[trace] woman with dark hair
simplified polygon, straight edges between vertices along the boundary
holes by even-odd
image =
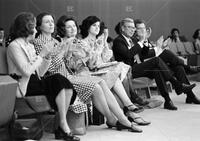
[[[193,41],[194,49],[196,54],[200,54],[200,29],[196,29],[193,35],[194,43]]]
[[[105,82],[100,79],[95,78],[95,79],[90,78],[86,77],[76,76],[64,62],[63,57],[64,59],[64,51],[68,50],[66,46],[63,45],[67,42],[63,39],[65,38],[60,38],[61,43],[56,44],[54,47],[55,52],[53,52],[51,66],[48,71],[50,75],[57,73],[61,74],[69,79],[72,83],[75,89],[76,90],[81,102],[88,103],[92,100],[97,109],[107,118],[107,121],[108,125],[118,125],[116,128],[121,129],[125,127],[121,125],[125,125],[128,126],[131,131],[134,132],[141,132],[141,130],[133,126],[126,118],[123,114],[123,112],[119,110],[119,104],[117,108],[116,101],[113,100],[114,98],[107,95],[107,97],[102,93],[107,93],[106,89],[102,89],[99,84],[99,83],[105,86]],[[46,15],[42,16],[44,17],[38,16],[37,18],[38,20],[38,17],[42,18],[42,22],[41,25],[37,24],[38,25],[37,29],[39,29],[41,33],[35,41],[34,40],[35,47],[38,53],[39,53],[42,48],[41,46],[44,42],[48,42],[47,38],[49,38],[49,40],[54,40],[55,43],[57,43],[53,37],[51,35],[52,31],[53,33],[54,26],[54,22],[50,14]],[[47,25],[45,25],[45,20],[47,20],[48,18],[48,21],[52,21],[52,26],[52,30],[47,30],[51,26]],[[57,25],[61,25],[66,23],[64,23],[60,22],[66,18],[62,16],[58,21]],[[61,28],[57,30],[60,37],[63,37],[63,33]],[[112,107],[108,107],[108,102],[111,105],[112,102]],[[67,31],[67,29],[69,27],[65,27]],[[113,114],[117,116],[115,118]],[[75,24],[72,26],[76,26]],[[72,30],[71,33],[73,33]],[[62,49],[57,49],[60,48]],[[109,96],[109,101],[108,99]]]
[[[100,27],[100,20],[98,17],[94,16],[90,16],[83,20],[81,27],[80,25],[81,30],[81,34],[83,38],[82,42],[81,40],[80,48],[86,53],[82,54],[82,58],[85,62],[85,67],[89,68],[89,70],[91,70],[105,63],[110,61],[110,59],[113,55],[112,50],[110,50],[107,44],[107,40],[108,34],[105,34],[104,39],[99,44],[99,40],[97,37],[98,33],[99,35]],[[122,72],[127,69],[125,68],[128,66],[121,62],[116,62],[118,63],[113,66],[108,66],[102,70],[108,71],[107,73],[97,76],[105,80],[109,87],[109,88],[113,90],[122,102],[124,107],[124,112],[130,119],[131,115],[130,113],[135,111],[134,110],[135,106],[132,103],[128,97],[126,92],[122,84],[123,78],[120,79],[120,76],[124,75],[124,79],[126,77],[126,73]],[[141,117],[140,118],[141,120],[145,122]],[[130,105],[126,104],[130,103]]]
[[[33,14],[24,12],[17,15],[14,21],[10,35],[12,35],[12,40],[8,47],[7,53],[8,69],[10,74],[14,73],[18,75],[23,76],[18,80],[19,86],[17,90],[17,97],[30,96],[35,95],[39,95],[41,94],[32,92],[37,90],[33,89],[33,83],[39,83],[41,87],[37,87],[38,90],[43,89],[46,96],[50,104],[54,109],[58,111],[59,115],[59,128],[55,131],[56,139],[62,139],[66,140],[79,141],[80,139],[70,133],[70,129],[67,122],[66,117],[69,105],[73,103],[76,97],[76,93],[73,88],[73,86],[66,78],[61,75],[57,74],[44,78],[39,76],[43,76],[46,72],[51,62],[50,54],[51,50],[47,47],[53,45],[48,43],[43,46],[43,48],[40,53],[36,55],[34,47],[30,42],[34,39],[36,32],[35,25],[36,27],[36,20]]]

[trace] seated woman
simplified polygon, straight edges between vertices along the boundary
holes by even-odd
[[[77,38],[77,33],[78,27],[76,22],[72,17],[62,16],[58,19],[57,26],[57,33],[60,38],[61,38],[62,42],[66,43],[66,45],[65,49],[67,50],[67,54],[65,56],[65,61],[67,66],[69,66],[69,69],[73,70],[73,72],[80,76],[86,75],[88,79],[89,78],[95,78],[94,76],[90,76],[90,72],[87,66],[86,65],[87,61],[87,57],[85,57],[86,52],[82,49],[81,45],[82,45],[80,40],[78,39]],[[118,77],[118,73],[114,74],[113,75],[111,71],[108,77],[104,77],[98,76],[95,77],[96,78],[102,78],[106,81],[108,86],[110,90],[112,88],[119,98],[124,108],[124,112],[128,115],[129,119],[133,119],[130,121],[135,121],[136,123],[146,125],[151,123],[143,120],[140,116],[132,112],[133,110],[135,113],[135,107],[130,100],[127,95],[121,82]],[[107,39],[103,40],[106,41],[106,40]],[[107,82],[107,81],[109,81],[111,82]],[[108,79],[113,79],[111,80]]]
[[[91,101],[92,100],[97,109],[106,117],[107,121],[107,125],[110,127],[115,127],[119,130],[124,129],[129,129],[129,131],[134,132],[141,132],[143,131],[135,127],[134,126],[131,122],[127,120],[126,116],[124,115],[117,102],[113,95],[111,93],[106,84],[103,80],[96,78],[78,77],[70,75],[70,72],[66,69],[65,64],[63,58],[64,50],[61,49],[65,47],[65,46],[59,44],[57,40],[55,40],[52,36],[53,31],[54,33],[54,19],[51,14],[46,13],[42,13],[37,16],[37,27],[39,35],[38,36],[34,41],[34,44],[38,54],[40,53],[46,43],[54,43],[52,55],[51,53],[52,60],[48,70],[49,75],[53,75],[53,74],[57,73],[61,74],[69,79],[77,92],[77,94],[82,102],[87,103]],[[51,46],[48,47],[51,48]]]
[[[71,83],[67,79],[61,75],[57,74],[46,78],[37,78],[37,74],[42,77],[47,70],[51,62],[51,58],[49,58],[50,50],[46,47],[51,44],[46,44],[41,51],[39,55],[36,56],[34,46],[29,42],[34,39],[36,31],[35,27],[36,25],[36,21],[34,15],[31,13],[19,13],[15,19],[10,31],[10,34],[12,38],[12,42],[9,44],[7,52],[8,69],[10,74],[14,73],[23,77],[17,81],[19,82],[19,86],[17,90],[17,97],[20,97],[34,95],[40,95],[36,93],[32,93],[33,88],[32,82],[41,84],[41,87],[37,90],[43,89],[48,100],[51,106],[56,110],[58,110],[60,122],[59,120],[59,128],[55,132],[55,138],[58,139],[70,140],[75,141],[79,141],[80,139],[70,133],[70,129],[67,122],[66,117],[69,105],[73,103],[76,97],[76,94]]]

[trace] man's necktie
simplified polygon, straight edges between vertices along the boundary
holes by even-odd
[[[131,49],[134,45],[133,42],[130,38],[129,41],[129,43]]]

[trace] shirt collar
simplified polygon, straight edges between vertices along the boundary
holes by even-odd
[[[131,38],[129,38],[122,34],[122,35],[125,39],[129,46],[128,45],[129,50],[131,48],[131,44],[130,44],[129,40],[131,40]]]

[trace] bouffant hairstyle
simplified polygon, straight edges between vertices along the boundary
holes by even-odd
[[[200,29],[196,29],[193,35],[193,39],[197,39],[198,38]]]
[[[37,33],[36,34],[36,38],[42,33],[40,27],[42,25],[42,21],[43,17],[48,15],[53,17],[53,19],[55,19],[54,16],[49,13],[45,12],[41,12],[43,13],[40,13],[36,18],[37,23],[36,21],[36,27]]]
[[[131,22],[130,23],[134,23],[134,20],[132,18],[124,18],[124,19],[123,18],[119,25],[118,25],[119,27],[117,27],[118,28],[117,30],[119,30],[117,32],[119,32],[122,33],[122,26],[124,26],[125,25],[125,23]],[[115,30],[116,31],[116,30]]]
[[[11,41],[17,38],[22,37],[28,37],[28,36],[33,34],[34,32],[34,30],[36,22],[35,16],[32,13],[28,12],[22,12],[18,14],[15,18],[10,28],[10,34],[9,32],[10,41]]]
[[[65,37],[66,33],[65,24],[67,21],[74,21],[76,25],[77,29],[77,33],[79,29],[78,30],[78,25],[74,17],[70,16],[62,15],[64,16],[61,16],[58,20],[56,25],[57,29],[57,35],[62,38]]]
[[[100,25],[100,30],[98,35],[97,36],[97,37],[101,36],[104,32],[105,28],[106,30],[107,28],[104,22],[101,22]]]
[[[93,24],[97,22],[100,22],[100,19],[98,17],[94,16],[90,16],[88,17],[82,21],[82,25],[81,23],[80,28],[81,31],[80,32],[82,36],[83,39],[87,37],[89,33],[89,29],[91,26]]]

